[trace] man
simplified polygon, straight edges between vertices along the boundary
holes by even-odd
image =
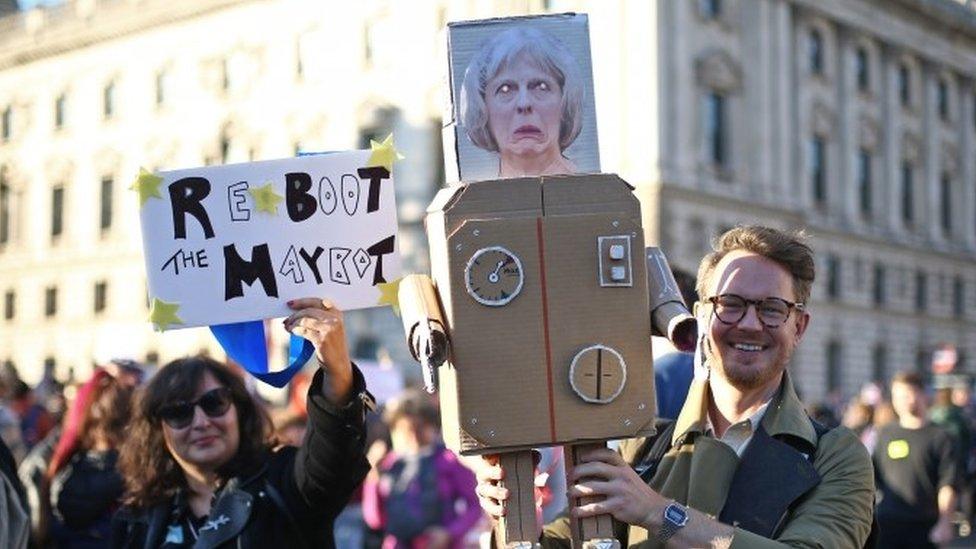
[[[952,440],[946,431],[928,422],[926,397],[922,380],[918,374],[901,372],[894,377],[891,384],[891,399],[898,421],[880,428],[874,454],[875,471],[881,498],[878,508],[878,518],[881,529],[880,546],[894,549],[935,547],[952,539],[953,533],[951,521],[956,502],[955,484],[957,480],[958,462],[955,458]]]
[[[632,440],[621,445],[621,455],[603,449],[589,452],[571,475],[570,497],[603,496],[604,500],[571,509],[579,517],[608,513],[616,519],[618,537],[623,546],[662,547],[667,543],[675,547],[863,547],[871,529],[874,485],[868,453],[851,431],[840,427],[827,431],[814,426],[796,395],[786,368],[811,319],[805,307],[814,277],[813,253],[797,236],[763,227],[738,227],[722,235],[715,251],[704,258],[699,268],[697,315],[705,331],[702,343],[709,374],[695,379],[667,443],[671,448],[650,470],[654,472],[648,485],[631,466],[645,466],[651,441]],[[493,516],[501,516],[507,492],[493,483],[502,475],[499,467],[482,467],[479,488],[482,506]],[[570,536],[566,518],[546,526],[541,541],[546,545],[565,545]]]

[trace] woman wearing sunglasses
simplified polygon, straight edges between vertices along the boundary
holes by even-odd
[[[133,422],[121,452],[120,467],[126,482],[125,507],[116,515],[111,547],[140,549],[185,547],[206,548],[222,547],[271,548],[333,547],[332,522],[368,470],[363,444],[365,384],[361,374],[350,364],[341,312],[325,299],[300,299],[288,303],[295,312],[284,321],[286,329],[313,342],[319,365],[308,392],[309,427],[301,447],[275,450],[269,415],[249,394],[240,375],[222,364],[205,357],[183,358],[165,365],[146,387],[135,405]]]

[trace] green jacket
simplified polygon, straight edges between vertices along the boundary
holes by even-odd
[[[826,432],[820,439],[794,390],[788,374],[784,374],[783,382],[741,459],[725,443],[705,436],[708,384],[706,380],[695,379],[675,426],[671,449],[662,459],[650,486],[666,497],[674,499],[735,527],[732,548],[780,548],[785,547],[862,548],[869,534],[873,515],[874,482],[872,464],[865,447],[849,429],[838,427]],[[655,535],[640,527],[616,524],[617,535],[623,547],[662,548]],[[570,538],[568,518],[561,518],[545,527],[542,540],[544,546],[568,546]],[[620,453],[632,465],[643,456],[647,439],[632,439],[621,444]]]

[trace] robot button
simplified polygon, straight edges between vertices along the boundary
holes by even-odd
[[[615,281],[625,281],[627,278],[627,272],[625,267],[621,266],[613,266],[611,269],[611,279]]]
[[[614,260],[620,260],[625,258],[625,247],[621,244],[614,244],[610,246],[609,251],[610,258]]]

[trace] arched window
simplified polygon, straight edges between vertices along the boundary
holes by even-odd
[[[824,63],[823,40],[821,32],[816,29],[812,29],[809,34],[808,45],[808,59],[809,69],[811,73],[821,75],[824,71]]]

